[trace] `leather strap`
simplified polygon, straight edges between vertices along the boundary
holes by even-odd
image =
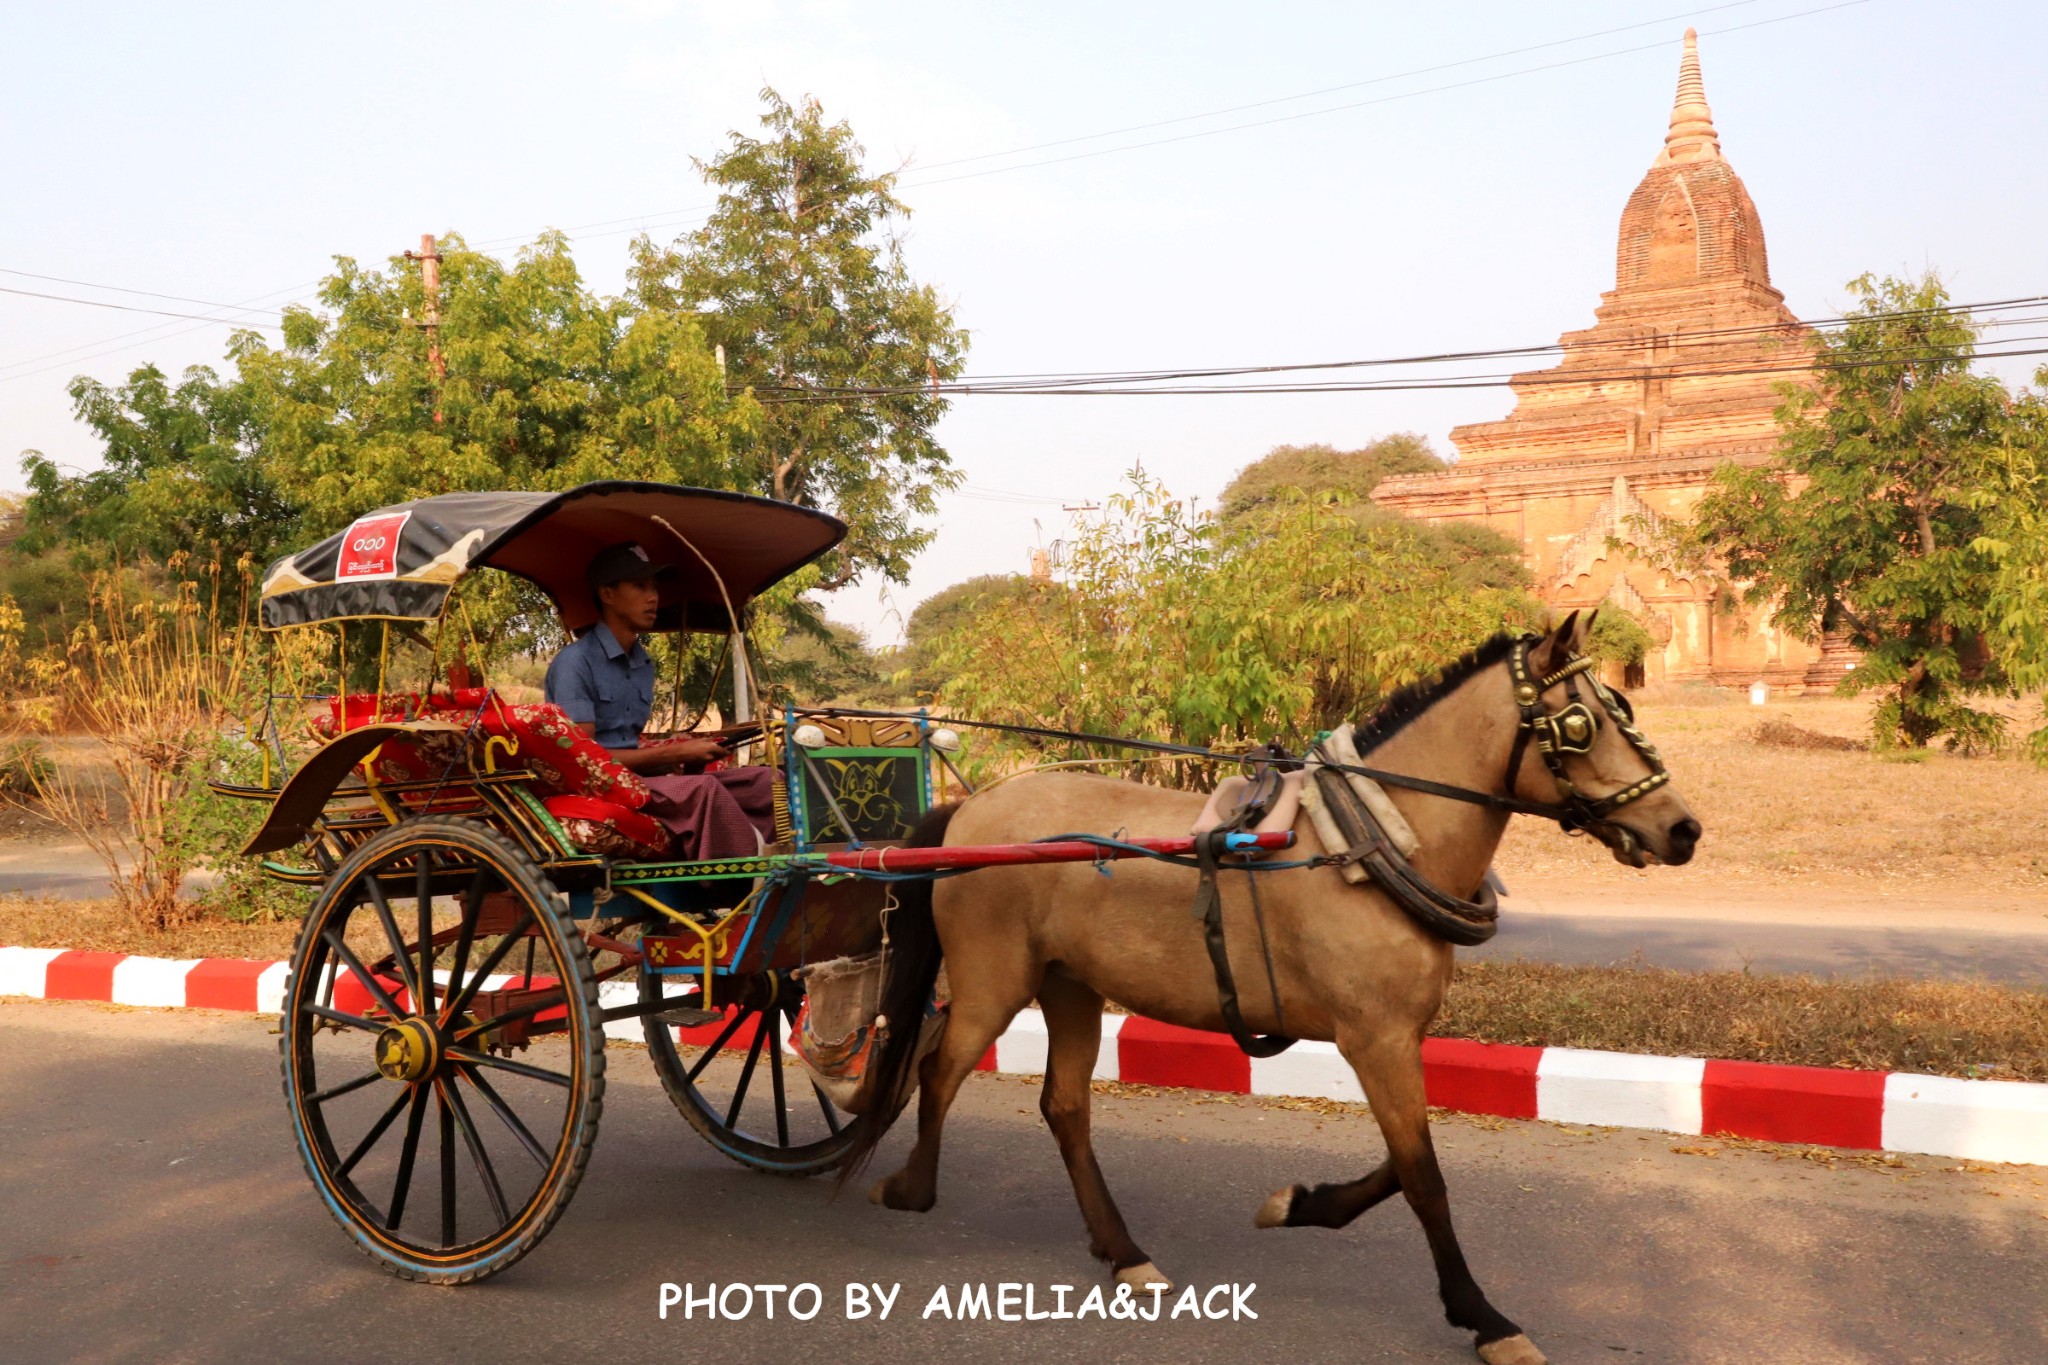
[[[1218,829],[1195,836],[1194,850],[1200,875],[1192,913],[1203,923],[1206,947],[1217,982],[1220,1010],[1230,1035],[1245,1054],[1254,1058],[1272,1057],[1292,1046],[1297,1040],[1277,1034],[1260,1036],[1251,1033],[1243,1020],[1224,935],[1221,898],[1217,883],[1220,857],[1229,831]]]

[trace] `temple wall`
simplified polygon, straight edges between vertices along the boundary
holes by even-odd
[[[1723,158],[1700,76],[1695,36],[1689,32],[1664,148],[1625,204],[1618,237],[1615,288],[1602,295],[1593,327],[1563,334],[1558,365],[1511,379],[1515,405],[1507,418],[1453,429],[1459,462],[1446,473],[1389,478],[1372,494],[1379,503],[1427,521],[1480,521],[1521,544],[1539,595],[1559,609],[1618,603],[1645,622],[1659,646],[1645,662],[1646,678],[1745,687],[1760,679],[1784,690],[1827,685],[1839,676],[1844,655],[1799,642],[1770,625],[1767,610],[1730,605],[1727,588],[1709,576],[1679,577],[1658,567],[1665,542],[1706,491],[1715,468],[1726,461],[1757,465],[1770,459],[1777,440],[1778,381],[1800,375],[1812,338],[1770,283],[1761,220],[1739,177]]]

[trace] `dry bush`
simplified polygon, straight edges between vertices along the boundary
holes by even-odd
[[[1752,742],[1768,747],[1798,750],[1818,750],[1844,752],[1859,752],[1868,750],[1869,745],[1842,736],[1825,734],[1803,728],[1784,718],[1771,718],[1757,725],[1751,733]]]
[[[192,917],[179,892],[194,853],[179,823],[203,786],[207,755],[236,719],[232,710],[242,696],[252,643],[247,626],[221,626],[219,602],[200,602],[194,583],[180,583],[162,597],[141,596],[120,572],[97,576],[87,619],[76,631],[55,674],[68,715],[103,747],[112,782],[102,784],[71,763],[58,763],[33,784],[44,814],[87,847],[107,867],[116,905],[141,929],[158,933]]]
[[[1444,1011],[1432,1031],[1440,1035],[1504,1043],[1817,1066],[2048,1081],[2048,995],[1983,983],[1908,980],[1903,978],[1832,979],[1742,972],[1691,972],[1645,967],[1571,966],[1516,961],[1459,963]]]

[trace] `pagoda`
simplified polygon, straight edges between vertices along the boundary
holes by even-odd
[[[1842,662],[1770,626],[1766,610],[1730,610],[1716,576],[1684,570],[1670,553],[1672,524],[1686,516],[1722,462],[1764,463],[1776,447],[1777,385],[1807,373],[1814,340],[1770,282],[1764,235],[1755,203],[1724,156],[1704,91],[1694,30],[1688,30],[1665,143],[1621,212],[1614,288],[1603,294],[1591,328],[1562,335],[1557,365],[1511,378],[1516,407],[1504,420],[1459,426],[1450,433],[1460,458],[1448,473],[1392,477],[1374,490],[1375,501],[1428,522],[1479,520],[1520,543],[1540,596],[1560,610],[1617,603],[1647,625],[1656,644],[1634,681],[1693,681],[1747,687],[1759,680],[1794,692],[1839,678]]]

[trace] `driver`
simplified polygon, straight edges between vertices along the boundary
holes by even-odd
[[[655,564],[642,546],[631,542],[610,546],[593,557],[585,576],[600,617],[597,624],[560,652],[548,667],[543,694],[623,766],[641,775],[654,797],[646,809],[666,826],[673,837],[672,857],[691,859],[752,856],[773,836],[772,772],[759,766],[709,772],[676,772],[677,768],[728,759],[731,751],[714,737],[689,735],[645,745],[643,730],[652,714],[655,668],[640,639],[655,626],[660,599],[659,580],[675,572],[673,566]]]
[[[558,707],[624,767],[643,775],[673,771],[678,765],[726,759],[730,752],[714,738],[691,736],[643,748],[641,734],[652,713],[655,667],[639,637],[654,627],[659,601],[658,579],[675,574],[674,566],[654,564],[642,546],[631,542],[610,546],[593,557],[585,576],[600,617],[597,624],[561,651],[551,663],[544,679],[545,700]]]

